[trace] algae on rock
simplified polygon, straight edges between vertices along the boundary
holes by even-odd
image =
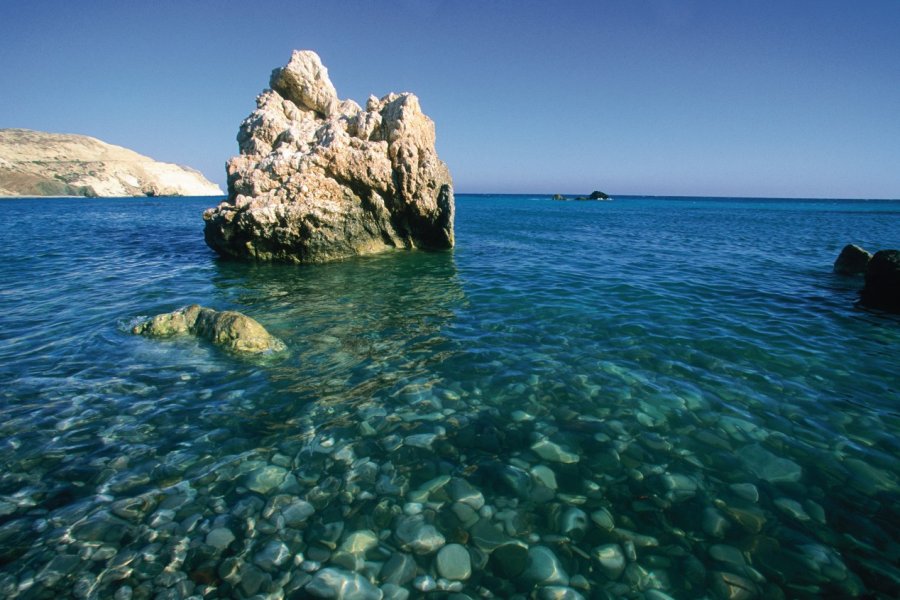
[[[231,351],[245,353],[258,353],[284,350],[285,346],[280,340],[269,334],[263,326],[253,319],[236,311],[216,311],[194,304],[172,312],[158,315],[133,327],[132,333],[152,337],[169,337],[175,335],[189,333],[208,340]]]

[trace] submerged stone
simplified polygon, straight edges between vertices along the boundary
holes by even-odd
[[[410,591],[398,585],[391,583],[385,583],[380,588],[383,594],[383,600],[407,600],[410,595]]]
[[[790,483],[799,481],[802,476],[802,469],[800,465],[789,459],[779,457],[757,444],[752,444],[740,449],[737,453],[747,469],[761,479],[774,483]]]
[[[591,556],[598,562],[600,567],[608,578],[615,580],[621,575],[625,568],[626,564],[626,558],[621,548],[618,544],[607,544],[593,549]]]
[[[537,546],[528,550],[528,565],[521,575],[526,580],[538,585],[557,585],[568,586],[569,578],[558,558],[548,546]]]
[[[284,564],[291,556],[288,546],[279,540],[272,540],[259,552],[254,556],[254,563],[265,571],[272,571]]]
[[[458,478],[452,478],[449,483],[448,490],[452,499],[457,502],[461,502],[470,506],[476,511],[481,509],[485,503],[485,499],[483,494],[465,480]]]
[[[443,577],[450,580],[464,580],[469,578],[472,572],[471,558],[468,550],[463,546],[459,544],[448,544],[440,549],[436,558],[436,568],[439,574]]]
[[[715,544],[709,547],[709,553],[712,558],[718,561],[740,566],[746,565],[746,559],[739,549],[735,548],[735,547],[722,544]]]
[[[218,549],[223,550],[229,546],[236,538],[232,531],[230,529],[223,527],[212,529],[208,534],[205,539],[206,544]]]
[[[692,478],[686,475],[673,473],[668,473],[661,476],[661,483],[666,492],[666,498],[671,501],[676,502],[681,502],[690,499],[696,494],[698,487],[697,482]]]
[[[612,531],[615,527],[615,522],[613,516],[607,508],[601,508],[593,512],[590,515],[592,521],[601,529],[605,531]]]
[[[750,483],[736,483],[729,486],[731,491],[741,498],[750,502],[755,503],[759,501],[759,493],[757,487]]]
[[[569,587],[561,586],[546,586],[539,588],[536,597],[540,600],[584,600],[584,596],[577,591]]]
[[[253,319],[236,311],[217,311],[194,304],[172,312],[158,315],[133,327],[132,333],[152,337],[169,337],[175,335],[189,333],[208,340],[233,352],[251,354],[281,351],[285,349],[284,343],[267,332],[263,326]]]
[[[298,527],[305,523],[307,519],[315,513],[315,508],[308,502],[299,499],[281,509],[281,513],[287,526],[292,527]]]
[[[765,514],[758,508],[754,506],[742,507],[737,507],[728,505],[721,501],[717,501],[717,506],[730,518],[739,525],[748,531],[754,533],[760,532],[767,521]]]
[[[282,467],[272,465],[268,465],[251,472],[247,476],[245,485],[249,489],[261,494],[265,494],[281,485],[284,481],[288,473],[286,469]]]
[[[562,514],[560,521],[560,534],[571,537],[575,539],[580,539],[584,534],[588,526],[588,518],[586,513],[579,508],[571,507]]]
[[[435,552],[445,544],[446,539],[433,525],[425,523],[424,518],[420,515],[400,517],[394,534],[403,549],[408,549],[417,554],[429,554]]]
[[[564,449],[563,447],[547,439],[543,439],[531,445],[531,450],[543,459],[548,461],[568,464],[577,463],[580,459],[579,455]]]
[[[800,503],[792,499],[782,497],[774,500],[774,503],[777,507],[788,515],[799,521],[807,521],[812,520]]]
[[[512,539],[487,519],[482,518],[470,530],[470,538],[477,548],[486,552],[490,552]]]
[[[318,572],[309,583],[305,586],[304,590],[313,597],[326,599],[343,600],[382,600],[383,592],[372,584],[360,574],[331,568],[325,568]]]
[[[346,552],[353,554],[364,554],[374,547],[378,544],[378,537],[372,530],[360,530],[351,533],[347,536],[340,546],[340,550]]]
[[[709,535],[715,538],[721,538],[725,537],[726,532],[730,525],[728,520],[717,510],[711,507],[704,508],[701,525],[704,531]]]
[[[749,579],[727,572],[712,572],[711,579],[712,588],[718,597],[724,600],[751,600],[759,596],[757,586]]]
[[[522,542],[516,540],[497,546],[490,555],[490,564],[496,573],[501,576],[510,579],[514,579],[522,573],[528,564],[529,557],[528,552],[528,546]]]
[[[406,584],[414,578],[417,569],[417,565],[412,555],[406,553],[396,552],[385,562],[381,569],[380,574],[381,580],[386,583],[401,585]]]

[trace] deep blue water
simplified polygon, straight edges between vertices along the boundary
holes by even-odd
[[[0,597],[67,597],[308,597],[327,568],[350,581],[352,570],[393,598],[382,567],[404,549],[402,519],[431,522],[446,542],[463,543],[472,558],[471,576],[454,584],[440,578],[434,551],[412,553],[416,577],[399,585],[417,598],[433,585],[475,597],[607,598],[895,597],[900,595],[900,317],[855,306],[862,280],[834,275],[830,267],[843,245],[852,242],[871,250],[900,247],[900,201],[792,200],[628,197],[609,202],[556,202],[542,196],[458,196],[456,250],[442,253],[400,252],[318,266],[254,265],[220,260],[203,244],[201,214],[214,198],[24,199],[0,201],[4,231],[0,251]],[[135,320],[195,303],[252,315],[289,346],[287,354],[251,359],[233,356],[193,337],[151,340],[128,333]],[[351,532],[370,530],[380,542],[355,563],[335,551]],[[529,548],[531,559],[511,568],[482,537],[492,523],[508,547]],[[479,490],[486,503],[475,526],[458,496],[460,480]],[[303,500],[316,509],[300,523],[283,518],[279,506]],[[546,547],[565,577],[534,573]],[[209,533],[225,528],[235,539],[218,548]],[[266,560],[267,547],[289,553],[282,562]],[[601,526],[603,509],[614,518],[615,530]],[[624,572],[606,563],[624,555]]]

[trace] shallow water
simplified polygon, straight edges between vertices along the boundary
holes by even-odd
[[[833,275],[830,266],[845,242],[872,249],[900,247],[900,202],[624,198],[606,202],[563,203],[530,196],[462,196],[457,199],[457,249],[444,253],[397,253],[321,266],[246,265],[218,260],[203,242],[200,214],[214,199],[26,199],[0,202],[7,229],[0,253],[0,595],[11,598],[316,597],[343,588],[344,597],[430,597],[649,598],[900,596],[900,409],[900,318],[855,307],[861,280]],[[290,348],[283,356],[238,358],[192,338],[149,340],[128,334],[131,322],[194,302],[253,315]],[[464,545],[471,566],[448,550],[439,561],[442,543]],[[360,550],[355,532],[378,540]]]

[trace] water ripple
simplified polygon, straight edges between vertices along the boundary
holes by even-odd
[[[723,571],[766,594],[794,597],[892,595],[900,586],[896,564],[900,389],[895,355],[900,343],[900,318],[854,307],[860,281],[831,275],[830,265],[842,245],[850,241],[872,248],[899,246],[896,203],[627,199],[606,203],[557,203],[539,197],[460,197],[455,252],[399,253],[320,266],[248,265],[219,260],[203,245],[199,213],[210,201],[192,199],[3,201],[0,211],[14,227],[0,253],[0,590],[8,597],[49,597],[77,589],[81,597],[108,597],[121,588],[174,590],[161,568],[184,560],[191,591],[210,584],[248,596],[202,564],[207,533],[227,522],[243,540],[235,558],[249,564],[268,541],[290,542],[292,552],[310,552],[310,539],[249,510],[275,493],[247,490],[252,474],[288,465],[296,480],[288,493],[306,499],[332,498],[321,519],[340,514],[349,528],[374,529],[381,501],[401,512],[404,503],[367,486],[368,468],[412,489],[441,473],[469,478],[523,543],[549,545],[597,593],[652,596],[653,589],[676,597],[723,594]],[[151,340],[129,335],[130,322],[193,303],[246,312],[288,343],[289,353],[257,359],[237,359],[193,338]],[[609,578],[589,555],[599,544],[628,544],[595,528],[560,538],[560,512],[576,506],[610,511],[621,528],[653,536],[660,545],[640,549],[624,575]],[[560,495],[520,494],[513,474],[542,465],[556,473]],[[109,513],[114,502],[168,508],[140,515],[140,527],[124,526]],[[578,453],[576,464],[546,462],[532,449],[542,439]],[[500,596],[526,589],[495,574],[468,582]],[[447,535],[459,535],[435,500],[428,506]],[[723,546],[752,559],[752,567],[722,561]],[[755,503],[735,495],[734,484],[758,490]]]

